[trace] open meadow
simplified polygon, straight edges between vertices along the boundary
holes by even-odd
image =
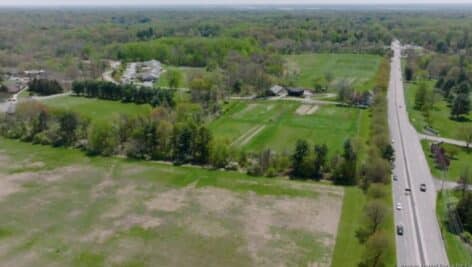
[[[140,105],[132,103],[122,103],[118,101],[106,100],[91,98],[71,96],[63,96],[40,101],[50,107],[63,109],[78,112],[96,120],[108,120],[119,114],[124,114],[132,116],[145,115],[151,111],[151,106],[146,104]]]
[[[330,73],[333,77],[332,84],[341,79],[346,79],[352,83],[355,89],[362,90],[372,90],[372,80],[380,64],[382,57],[374,55],[360,54],[320,54],[306,53],[297,55],[289,55],[285,56],[286,62],[286,71],[290,74],[294,75],[295,79],[295,86],[313,88],[315,79],[324,78],[326,73]]]
[[[297,139],[305,139],[314,144],[327,144],[331,152],[341,151],[344,141],[349,138],[356,138],[360,130],[361,115],[368,112],[367,110],[329,105],[309,105],[294,101],[281,101],[263,100],[250,102],[244,101],[234,101],[225,106],[224,114],[210,124],[210,129],[217,138],[230,140],[231,144],[249,151],[259,151],[265,148],[269,148],[281,152],[292,151]]]
[[[179,167],[153,162],[139,162],[117,158],[86,157],[77,150],[28,144],[1,138],[0,143],[0,236],[0,266],[262,266],[330,266],[343,199],[343,188],[316,183],[298,182],[281,179],[253,178],[240,173],[212,171],[194,167]]]
[[[409,83],[406,87],[405,93],[406,101],[409,117],[411,122],[418,132],[423,132],[426,126],[429,126],[438,131],[440,136],[456,139],[463,140],[462,134],[463,128],[467,126],[472,127],[472,115],[469,114],[464,121],[457,121],[450,118],[450,104],[444,100],[442,96],[436,94],[436,101],[430,112],[430,119],[429,123],[421,111],[414,108],[415,104],[415,96],[418,89],[418,83]],[[429,81],[426,83],[429,88],[434,88],[435,81]]]

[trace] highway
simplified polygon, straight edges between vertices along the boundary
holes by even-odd
[[[388,117],[391,135],[395,153],[394,173],[397,177],[397,181],[392,181],[394,206],[401,202],[402,210],[394,209],[395,225],[403,225],[404,229],[403,235],[396,234],[397,267],[406,265],[413,266],[431,265],[436,266],[448,266],[448,260],[436,216],[435,208],[436,204],[436,194],[435,183],[430,171],[416,131],[409,121],[405,105],[404,93],[401,68],[401,45],[398,41],[394,41],[391,46],[394,53],[391,63],[391,69],[388,93]],[[419,191],[422,183],[426,184],[426,192]],[[405,188],[411,189],[411,193],[406,195]]]

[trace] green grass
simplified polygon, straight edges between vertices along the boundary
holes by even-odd
[[[370,198],[360,189],[356,187],[346,187],[344,196],[342,216],[338,228],[338,232],[332,263],[332,267],[356,267],[362,260],[364,249],[364,245],[360,243],[356,236],[356,232],[363,225],[363,208]],[[395,245],[394,226],[392,206],[391,189],[390,185],[385,185],[384,187],[387,198],[382,199],[390,210],[386,223],[381,227],[389,236],[392,247],[387,256],[385,262],[385,266],[395,266],[396,259],[395,258]]]
[[[380,56],[363,54],[311,54],[289,55],[285,57],[287,61],[286,67],[289,73],[297,73],[295,80],[295,85],[301,87],[312,88],[315,79],[324,77],[325,73],[329,72],[332,73],[335,80],[345,78],[353,81],[354,87],[359,90],[372,90],[372,80],[378,68],[382,58]]]
[[[183,88],[189,88],[189,84],[190,80],[193,76],[207,73],[206,69],[204,68],[197,67],[167,66],[163,66],[163,67],[166,71],[161,75],[157,83],[157,86],[160,87],[169,88],[168,71],[173,70],[177,70],[181,72],[182,76],[181,84],[180,87]]]
[[[344,141],[348,138],[356,138],[360,133],[359,121],[361,121],[364,129],[366,123],[368,111],[359,109],[324,105],[320,105],[318,110],[313,115],[299,115],[294,113],[301,104],[294,101],[257,101],[253,102],[239,101],[233,101],[226,106],[224,114],[219,118],[211,123],[210,127],[215,137],[232,141],[236,140],[250,130],[261,126],[265,126],[262,130],[246,143],[239,144],[237,141],[235,145],[239,146],[248,151],[259,151],[265,148],[270,148],[279,152],[288,151],[292,151],[297,139],[305,139],[314,144],[321,144],[326,143],[330,150],[330,154],[341,150]]]
[[[139,105],[132,103],[122,103],[118,101],[105,100],[90,98],[71,96],[64,96],[41,101],[49,107],[65,109],[80,113],[97,120],[109,120],[118,114],[126,114],[131,116],[144,115],[148,114],[151,110],[151,105]]]
[[[466,247],[466,246],[460,238],[459,236],[449,231],[447,227],[447,205],[449,200],[449,203],[454,203],[458,201],[457,197],[455,196],[454,192],[446,191],[438,194],[437,205],[436,209],[439,222],[443,237],[445,241],[445,245],[450,265],[453,266],[466,265],[472,263],[471,249]]]
[[[343,188],[311,182],[302,182],[277,179],[251,177],[241,173],[216,171],[193,167],[178,167],[161,163],[137,161],[118,158],[86,157],[80,150],[49,147],[0,138],[0,190],[12,188],[12,192],[0,196],[0,239],[3,245],[0,261],[7,266],[208,266],[256,266],[263,265],[249,250],[256,247],[255,253],[270,266],[304,266],[311,264],[327,265],[332,256],[333,247],[325,245],[334,243],[333,233],[326,233],[317,223],[325,217],[315,210],[326,205],[332,207],[341,205]]]
[[[430,152],[430,148],[431,142],[423,139],[422,143],[423,149],[427,159],[430,168],[433,175],[437,178],[445,178],[450,181],[458,181],[459,177],[464,170],[468,167],[472,172],[472,150],[468,150],[464,148],[453,145],[447,144],[442,145],[446,151],[446,154],[449,154],[450,150],[455,152],[454,158],[450,159],[450,164],[448,170],[444,176],[442,171],[436,166],[435,160],[433,156]]]
[[[418,86],[417,82],[407,84],[405,93],[407,108],[410,120],[418,132],[423,132],[425,126],[429,126],[438,131],[440,136],[462,140],[461,131],[461,127],[472,125],[472,114],[466,117],[469,121],[458,121],[450,119],[450,108],[445,100],[441,96],[437,96],[437,101],[430,113],[431,121],[431,125],[428,124],[421,111],[414,109],[415,96]],[[427,81],[429,88],[433,88],[435,83],[434,81]]]
[[[341,267],[356,266],[361,261],[363,250],[363,246],[355,236],[355,233],[361,225],[362,213],[363,207],[366,202],[366,196],[359,188],[355,187],[345,188],[342,214],[340,222],[338,226],[338,231],[332,263],[332,267]]]

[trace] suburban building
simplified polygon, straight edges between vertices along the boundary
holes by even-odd
[[[287,94],[287,90],[283,87],[279,85],[273,85],[268,91],[268,95],[271,96],[286,96]]]

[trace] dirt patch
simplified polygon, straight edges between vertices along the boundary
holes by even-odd
[[[224,227],[222,223],[215,219],[211,220],[208,220],[208,217],[198,218],[191,218],[187,217],[184,221],[182,226],[189,229],[192,232],[201,236],[209,238],[220,238],[229,235],[231,232],[231,230]]]
[[[163,192],[158,193],[155,197],[148,201],[145,205],[149,210],[160,211],[173,212],[179,210],[187,204],[188,196],[189,191],[195,188],[195,182],[183,188],[177,189],[173,189]]]
[[[316,106],[312,106],[306,113],[306,115],[311,115],[315,113],[319,108],[319,106],[315,105]]]
[[[271,230],[274,229],[283,229],[283,231],[288,231],[293,230],[306,232],[318,238],[321,243],[331,249],[335,242],[338,224],[340,216],[342,201],[341,197],[323,192],[316,201],[310,198],[296,197],[288,197],[258,196],[250,193],[244,206],[242,214],[242,219],[244,226],[244,234],[247,240],[247,249],[257,266],[282,266],[287,265],[283,257],[275,257],[267,258],[267,251],[271,250],[271,244],[277,243],[284,244],[284,254],[290,255],[294,255],[307,248],[301,248],[297,247],[293,240],[287,239]],[[326,255],[319,264],[329,266],[329,263],[331,255]]]
[[[256,125],[250,129],[245,133],[236,139],[231,145],[236,145],[241,146],[245,145],[264,129],[267,126],[263,125]]]
[[[319,106],[315,105],[314,105],[303,104],[299,106],[295,112],[298,115],[309,115],[313,114],[318,110]]]
[[[237,206],[241,205],[242,199],[229,190],[221,189],[213,187],[206,187],[200,188],[195,190],[195,197],[198,203],[206,212],[223,213]]]
[[[123,230],[127,230],[135,226],[138,226],[147,229],[158,227],[162,222],[161,218],[154,217],[147,215],[129,215],[127,216],[114,222],[114,224],[118,229]]]
[[[112,207],[106,212],[102,216],[102,218],[109,219],[115,219],[123,216],[129,212],[132,208],[135,202],[138,201],[142,193],[136,189],[136,185],[132,184],[128,184],[124,185],[117,185],[118,188],[115,194],[116,201]]]
[[[35,182],[55,182],[78,173],[83,173],[83,168],[80,166],[69,166],[49,171],[27,172],[17,173],[9,175],[0,175],[0,200],[14,193],[21,191],[23,184],[34,181]]]

